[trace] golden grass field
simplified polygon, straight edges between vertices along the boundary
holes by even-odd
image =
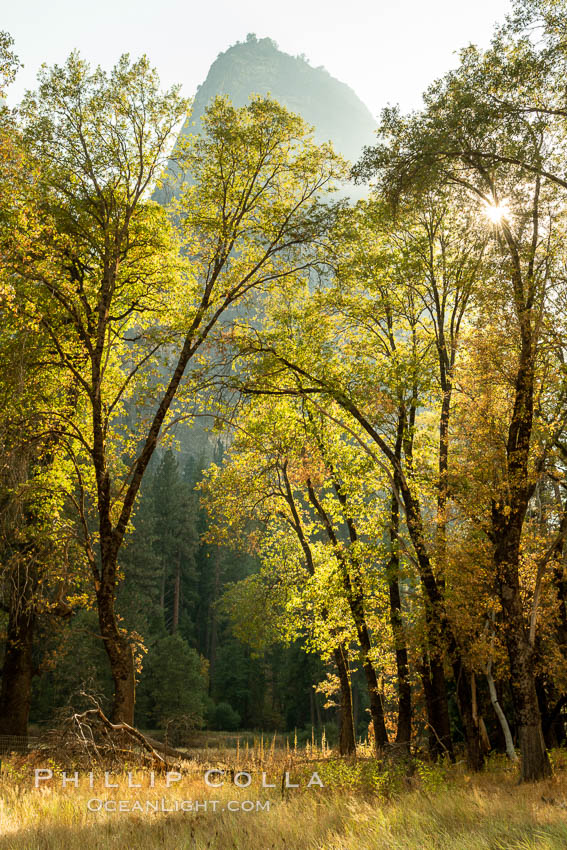
[[[248,753],[252,784],[246,789],[238,789],[229,778],[222,788],[212,789],[203,782],[207,763],[186,762],[181,769],[190,771],[167,789],[164,775],[155,774],[155,787],[151,788],[149,770],[133,774],[131,781],[141,783],[142,789],[129,788],[126,774],[108,776],[119,788],[105,788],[102,773],[95,772],[92,789],[85,774],[79,776],[79,788],[62,788],[59,768],[51,762],[55,778],[34,789],[33,764],[19,756],[3,760],[0,783],[0,850],[148,850],[155,847],[170,850],[203,850],[210,848],[248,850],[362,850],[481,850],[565,850],[567,846],[567,754],[554,753],[555,773],[552,780],[533,785],[518,786],[516,772],[497,756],[481,776],[468,776],[461,765],[439,767],[418,761],[411,776],[398,764],[380,768],[369,757],[354,763],[331,758],[313,761],[271,753],[260,762]],[[165,808],[172,808],[176,801],[207,801],[207,811],[138,811],[163,799]],[[282,778],[287,769],[300,787],[282,791]],[[313,770],[317,770],[326,787],[305,787]],[[119,808],[119,800],[125,801],[130,811],[88,811],[100,805]],[[269,810],[256,811],[256,800],[269,801]],[[262,770],[275,788],[261,788]],[[246,770],[246,754],[240,754],[238,770]],[[251,811],[241,811],[242,801],[250,801]],[[225,753],[221,759],[208,765],[227,764]],[[216,811],[211,811],[212,801],[217,800]]]

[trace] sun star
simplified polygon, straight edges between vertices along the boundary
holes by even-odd
[[[485,207],[484,212],[488,219],[495,224],[501,223],[503,219],[510,217],[510,210],[507,201],[503,200],[501,203],[495,203],[485,202]]]

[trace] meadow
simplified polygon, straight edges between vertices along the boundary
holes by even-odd
[[[130,783],[142,787],[128,788],[128,765],[109,773],[106,782],[118,787],[105,787],[104,766],[93,767],[92,788],[87,771],[79,771],[77,788],[72,782],[63,787],[62,766],[16,755],[3,761],[0,776],[0,848],[7,850],[113,850],[163,848],[170,850],[236,849],[287,850],[474,850],[553,850],[567,847],[567,755],[562,751],[553,752],[554,777],[539,783],[518,783],[517,771],[498,756],[493,756],[483,774],[467,774],[463,763],[436,765],[423,761],[379,763],[364,752],[357,760],[338,759],[330,752],[299,753],[246,748],[238,752],[217,750],[213,760],[205,751],[171,769],[171,776],[155,773],[152,788],[150,770],[131,767]],[[219,787],[209,787],[204,780],[205,770],[214,766],[227,772],[209,776]],[[53,772],[52,779],[34,781],[39,764]],[[323,784],[307,785],[314,771]],[[285,773],[298,786],[285,789]],[[234,780],[246,785],[250,773],[250,786],[240,789]],[[67,769],[67,777],[74,779],[73,769]]]

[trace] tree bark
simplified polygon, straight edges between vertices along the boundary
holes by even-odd
[[[504,636],[510,664],[510,678],[518,735],[518,742],[522,756],[522,779],[528,782],[551,776],[551,768],[545,747],[533,665],[533,648],[530,644],[523,608],[518,572],[520,530],[521,526],[520,518],[516,512],[516,523],[510,523],[500,510],[493,508],[493,514],[495,547],[494,556],[499,586],[499,595],[504,614]]]
[[[510,665],[510,680],[513,696],[518,735],[518,742],[522,757],[522,780],[533,781],[551,776],[551,768],[545,746],[535,683],[532,648],[529,644],[525,625],[519,586],[513,587],[504,584],[501,596],[506,621],[504,631]]]
[[[114,723],[123,722],[134,726],[135,689],[135,673],[132,647],[126,634],[119,629],[116,619],[114,586],[109,587],[105,584],[98,588],[97,596],[99,623],[101,633],[110,664],[114,687],[114,694],[111,718]]]
[[[348,656],[344,643],[334,648],[334,656],[340,681],[341,701],[339,713],[340,727],[339,744],[341,756],[356,751],[355,726],[351,683],[349,673]],[[304,553],[306,571],[311,576],[315,576],[315,566],[310,544],[304,532],[287,472],[287,463],[283,463],[281,470],[285,484],[286,500],[291,510],[292,516],[292,524]],[[325,607],[321,613],[325,621],[329,615]]]

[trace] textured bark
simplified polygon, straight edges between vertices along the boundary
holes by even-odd
[[[134,720],[135,692],[135,673],[132,647],[126,634],[119,629],[116,621],[114,587],[103,586],[99,589],[97,594],[99,625],[110,664],[114,687],[113,704],[111,714],[111,718],[114,723],[123,722],[133,726]]]
[[[516,593],[507,593],[505,608],[506,618],[505,635],[510,665],[510,679],[514,703],[519,745],[522,757],[522,777],[524,781],[532,781],[551,776],[551,768],[545,746],[535,684],[532,653],[525,630],[521,601],[518,588]]]
[[[525,719],[518,725],[518,738],[522,761],[522,781],[537,781],[551,776],[551,768],[545,747],[540,720],[538,716],[536,723],[530,724]],[[529,713],[523,709],[522,716],[526,717]]]
[[[441,381],[443,394],[439,425],[438,489],[436,527],[436,540],[437,580],[440,587],[444,592],[447,554],[447,518],[448,484],[449,440],[449,426],[452,389],[452,382],[444,364],[442,355],[440,352],[441,374]],[[454,351],[451,356],[454,358]]]

